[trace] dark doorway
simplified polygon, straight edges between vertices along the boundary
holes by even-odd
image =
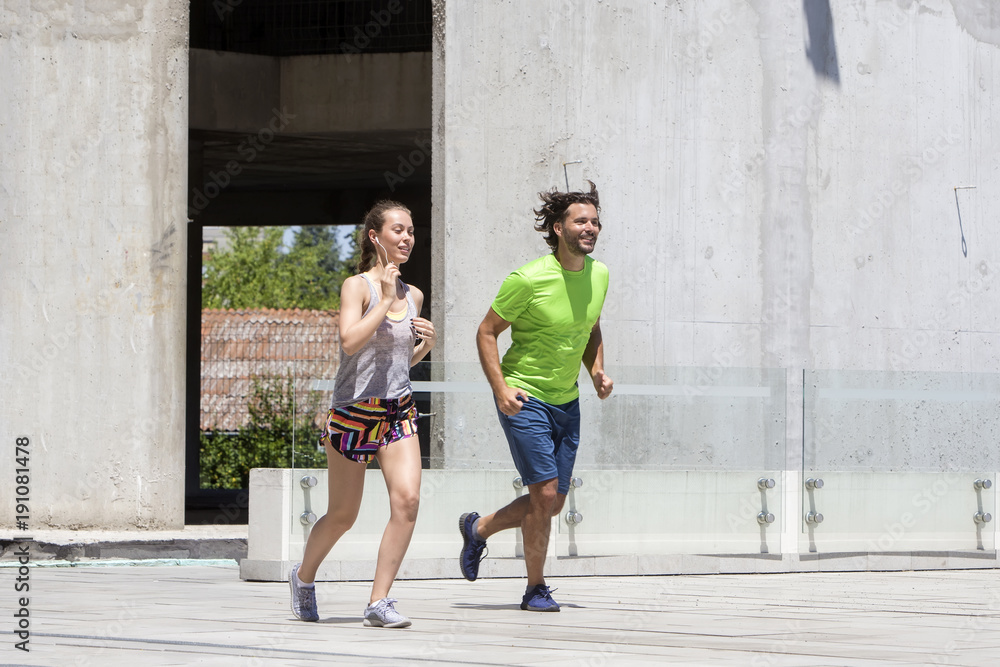
[[[401,201],[412,210],[419,250],[407,264],[405,278],[425,292],[425,317],[430,311],[431,295],[430,97],[429,57],[432,29],[430,0],[336,1],[254,0],[194,0],[191,4],[191,126],[189,130],[189,211],[186,433],[186,523],[246,523],[247,490],[200,488],[201,289],[204,230],[208,227],[334,225],[356,225],[371,204],[386,197]],[[380,121],[379,102],[394,90],[394,82],[378,75],[380,71],[397,69],[397,59],[405,71],[420,71],[404,80],[408,113]],[[328,99],[339,105],[336,113],[328,113]],[[421,432],[421,446],[426,449],[429,437]],[[428,70],[425,86],[421,68]],[[330,70],[338,76],[322,78]]]

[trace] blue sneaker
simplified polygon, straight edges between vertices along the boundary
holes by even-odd
[[[478,513],[472,512],[460,515],[459,528],[464,541],[460,556],[460,565],[463,576],[470,581],[477,580],[480,562],[486,557],[486,541],[477,539],[474,535],[473,524],[479,517]]]
[[[522,610],[543,612],[556,612],[560,611],[560,606],[551,598],[551,592],[554,590],[543,584],[535,586],[523,596],[520,607]]]

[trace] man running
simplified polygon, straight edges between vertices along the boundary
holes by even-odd
[[[539,192],[543,205],[536,211],[535,230],[543,233],[552,253],[524,265],[506,278],[477,332],[477,345],[481,364],[492,389],[500,420],[516,467],[529,493],[486,517],[473,512],[461,515],[459,525],[464,542],[460,558],[463,575],[470,581],[476,580],[487,538],[500,531],[521,526],[528,583],[520,608],[529,611],[560,611],[542,575],[550,530],[550,518],[562,510],[569,487],[579,441],[580,416],[577,381],[581,360],[602,400],[610,395],[614,382],[604,373],[602,336],[599,319],[609,281],[608,268],[590,257],[601,230],[597,187],[590,182],[590,192]],[[512,344],[500,362],[497,338],[510,326]]]

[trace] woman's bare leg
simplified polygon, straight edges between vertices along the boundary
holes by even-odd
[[[417,436],[413,435],[380,448],[376,456],[383,474],[388,491],[390,504],[390,517],[380,544],[370,603],[387,597],[409,545],[413,532],[419,505],[421,470],[419,443]]]
[[[298,578],[305,583],[312,583],[320,565],[337,541],[353,524],[357,517],[362,499],[366,465],[349,459],[327,444],[326,449],[328,464],[328,504],[327,513],[317,521],[310,532],[304,552],[302,564],[298,571]]]

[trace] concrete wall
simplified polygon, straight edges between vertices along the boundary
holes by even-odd
[[[184,304],[185,298],[188,2],[76,2],[63,3],[4,3],[0,8],[0,91],[0,143],[5,151],[0,170],[0,436],[6,455],[0,459],[0,527],[14,524],[14,446],[16,437],[29,437],[30,527],[172,528],[183,525],[184,399]]]
[[[589,177],[601,188],[604,228],[595,256],[610,266],[612,281],[603,318],[607,371],[619,381],[638,382],[643,365],[784,370],[787,466],[797,467],[802,445],[802,369],[1000,372],[1000,310],[995,305],[1000,244],[990,228],[1000,202],[996,177],[1000,115],[995,93],[1000,80],[1000,10],[988,0],[860,1],[790,0],[624,1],[589,3],[585,12],[567,0],[514,0],[502,4],[438,2],[443,30],[435,63],[436,320],[446,337],[436,359],[457,362],[475,361],[474,332],[506,273],[547,250],[531,226],[537,191],[564,184],[564,160],[574,189]],[[448,403],[449,423],[438,442],[455,466],[467,465],[469,442],[483,442],[499,461],[506,455],[494,415],[457,398]],[[616,419],[590,418],[596,459],[641,466],[658,460],[638,453],[625,463],[614,452],[633,445],[620,426],[630,418],[611,398],[603,410],[619,410]],[[704,439],[650,419],[639,440],[670,449],[690,465],[712,465]],[[708,417],[726,419],[726,407],[692,407]],[[939,465],[969,464],[957,447]],[[739,431],[724,444],[743,446]],[[861,407],[854,419],[874,419]]]

